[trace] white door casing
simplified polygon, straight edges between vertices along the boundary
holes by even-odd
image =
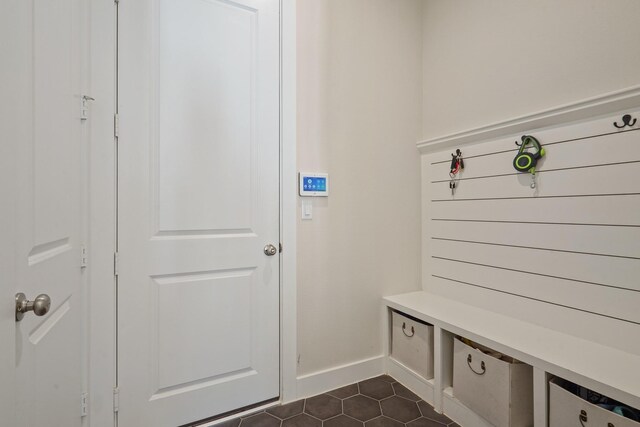
[[[83,279],[80,258],[82,232],[83,170],[82,165],[84,130],[80,116],[83,58],[81,47],[83,10],[80,0],[7,0],[0,7],[3,64],[1,68],[2,90],[0,113],[2,117],[1,182],[3,206],[1,250],[2,261],[0,325],[0,376],[2,380],[0,411],[2,425],[17,427],[46,425],[72,427],[81,425],[80,400],[82,389],[81,283]],[[31,301],[40,293],[48,294],[52,301],[49,313],[41,317],[27,312],[21,322],[14,322],[14,295],[22,291]]]
[[[118,387],[120,391],[119,426],[143,425],[177,426],[278,397],[279,393],[279,255],[265,256],[263,246],[279,242],[279,2],[275,0],[146,0],[119,3],[119,54],[118,253]]]
[[[18,103],[21,97],[19,85],[0,85],[2,97],[0,103],[0,123],[6,138],[0,144],[0,200],[2,200],[2,208],[0,216],[0,285],[0,340],[4,343],[0,347],[0,413],[2,422],[8,425],[15,425],[16,416],[14,387],[16,383],[15,363],[16,347],[14,311],[15,307],[13,302],[18,280],[15,245],[17,237],[15,226],[17,219],[16,206],[18,190],[14,182],[17,171],[17,163],[19,142],[14,139],[21,137],[25,130],[18,125],[17,116],[12,104]],[[18,48],[7,50],[8,46],[5,42],[0,47],[3,58],[13,59],[0,68],[0,78],[3,82],[18,81],[23,74],[23,59]],[[16,28],[11,25],[20,15],[21,10],[17,8],[9,9],[6,1],[0,10],[0,36],[4,40],[15,36]]]

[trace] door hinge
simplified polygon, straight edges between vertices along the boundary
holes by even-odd
[[[279,253],[282,253],[283,249],[283,247],[282,243],[279,243]]]
[[[116,387],[113,390],[113,410],[114,412],[118,412],[119,410],[119,389],[120,388]]]
[[[86,392],[81,394],[81,408],[80,413],[81,417],[84,417],[88,415],[88,393]]]
[[[114,114],[114,137],[117,138],[119,137],[119,114],[115,113],[117,114]]]
[[[120,253],[116,252],[114,254],[114,276],[118,276],[119,270],[119,254]]]
[[[81,254],[80,267],[82,268],[86,268],[88,263],[88,256],[86,247],[83,244],[81,247]]]

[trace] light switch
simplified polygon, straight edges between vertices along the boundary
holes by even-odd
[[[302,207],[301,212],[302,210],[301,216],[302,220],[311,220],[312,218],[313,205],[312,203],[313,199],[311,198],[302,198]]]

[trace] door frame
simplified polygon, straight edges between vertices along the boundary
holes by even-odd
[[[114,116],[117,104],[117,37],[117,1],[91,0],[90,95],[95,98],[90,114],[90,130],[89,263],[89,305],[87,322],[89,326],[88,346],[89,386],[89,413],[88,426],[93,427],[114,427],[113,403],[117,377],[116,354],[117,349],[116,310],[116,290],[114,272],[114,255],[116,247],[117,171],[117,148],[114,135]],[[297,399],[297,349],[296,242],[297,207],[296,112],[296,0],[280,0],[280,241],[283,245],[280,261],[280,401],[287,402]]]

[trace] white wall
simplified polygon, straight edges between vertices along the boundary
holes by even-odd
[[[420,135],[422,92],[422,0],[324,0],[298,2],[298,91],[298,166],[301,171],[330,173],[330,197],[314,199],[313,221],[298,221],[298,347],[300,355],[298,374],[302,375],[379,355],[382,351],[380,324],[381,296],[420,289],[420,181],[419,156],[414,144]]]
[[[424,78],[423,139],[429,139],[539,111],[613,91],[640,84],[640,3],[636,0],[492,0],[476,1],[454,0],[424,0]]]
[[[327,0],[298,2],[298,99],[298,170],[331,173],[331,196],[327,199],[314,199],[314,218],[310,221],[298,221],[298,376],[375,356],[381,353],[379,312],[380,296],[418,289],[420,278],[420,174],[415,142],[496,122],[640,84],[640,25],[640,3],[635,0],[602,1],[598,0],[488,0],[481,2],[454,0]]]

